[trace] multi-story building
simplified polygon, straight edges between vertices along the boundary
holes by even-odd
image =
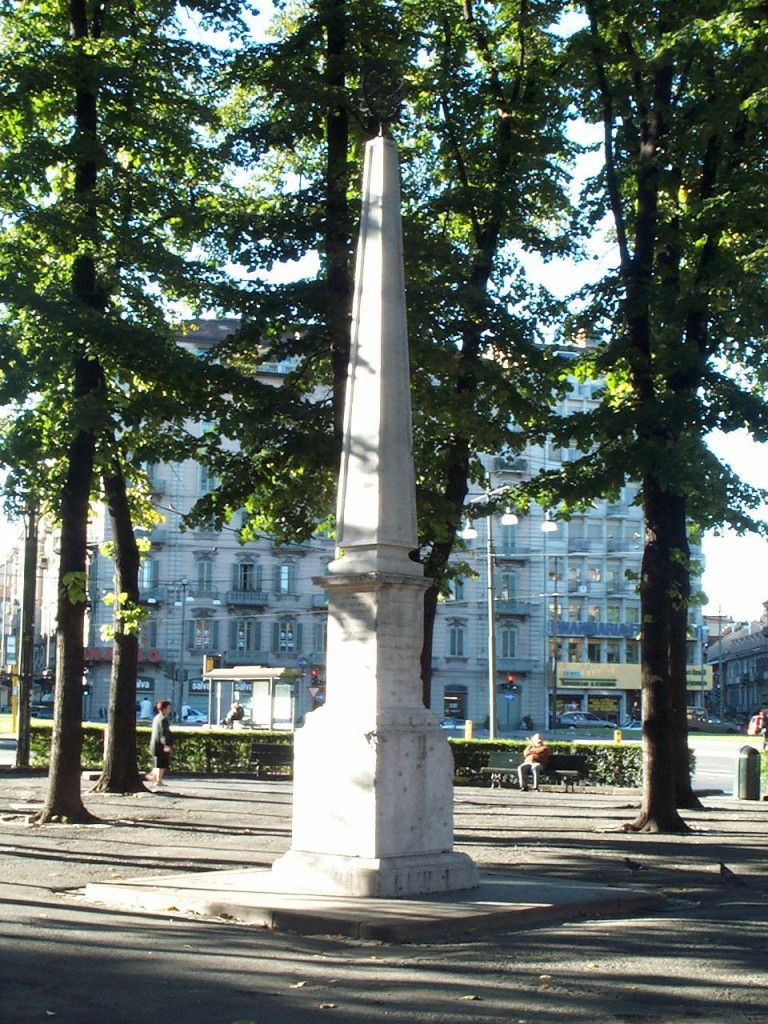
[[[438,605],[434,641],[432,709],[443,718],[472,719],[480,729],[489,725],[492,690],[495,724],[500,734],[520,727],[548,728],[563,709],[589,710],[618,723],[631,716],[640,700],[640,605],[635,583],[642,555],[643,516],[630,483],[616,502],[595,501],[590,509],[563,522],[533,506],[511,526],[508,516],[481,517],[472,522],[477,535],[455,557],[470,563],[474,574],[453,586],[450,597]],[[151,546],[141,566],[141,597],[149,614],[140,641],[139,695],[207,710],[209,695],[203,672],[204,659],[214,657],[221,666],[260,665],[299,670],[295,712],[299,719],[321,699],[325,678],[326,594],[313,580],[323,575],[334,554],[332,539],[320,535],[303,544],[277,546],[266,536],[241,545],[235,523],[225,530],[180,530],[181,518],[212,484],[205,468],[191,461],[148,467],[161,524],[147,534]],[[92,719],[106,712],[112,649],[106,631],[113,613],[103,598],[112,591],[112,565],[101,549],[110,531],[103,510],[91,521],[85,712]],[[35,667],[39,693],[49,687],[54,651],[56,533],[43,529],[40,547],[38,628]],[[574,450],[530,445],[520,455],[486,457],[488,488],[494,492],[575,455]],[[711,669],[704,665],[700,611],[692,608],[689,648],[690,703],[701,703],[711,685]],[[230,322],[208,321],[183,343],[206,349],[233,326]],[[579,383],[560,411],[590,407],[594,384]],[[265,364],[260,372],[277,385],[291,364]],[[204,431],[207,424],[193,424],[190,429]],[[247,704],[247,687],[239,692]]]
[[[707,661],[712,671],[716,684],[716,701],[711,702],[711,711],[747,718],[768,705],[768,602],[765,601],[763,613],[758,621],[734,623],[720,616],[714,616],[709,619],[709,642],[707,650]]]

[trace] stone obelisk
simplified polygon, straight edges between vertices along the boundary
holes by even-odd
[[[275,880],[286,890],[353,896],[393,896],[471,888],[477,883],[477,867],[468,856],[453,851],[453,764],[450,749],[437,717],[422,706],[419,668],[426,582],[421,565],[412,559],[417,545],[414,473],[411,446],[411,419],[397,146],[382,135],[367,144],[339,492],[337,556],[319,583],[328,591],[328,619],[326,701],[295,734],[293,829],[291,850],[273,865]]]

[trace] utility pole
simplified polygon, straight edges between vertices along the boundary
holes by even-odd
[[[37,556],[37,517],[36,508],[30,505],[27,510],[21,619],[21,636],[18,683],[19,689],[16,764],[16,768],[28,768],[30,759],[30,695],[32,678]]]

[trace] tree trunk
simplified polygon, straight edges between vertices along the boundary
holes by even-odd
[[[66,478],[62,495],[61,548],[58,584],[56,651],[56,680],[48,791],[44,806],[32,819],[36,824],[57,820],[84,822],[95,820],[83,805],[81,795],[82,712],[84,664],[84,625],[86,601],[87,527],[96,439],[91,431],[79,430],[69,446]],[[96,393],[101,383],[101,370],[97,361],[81,355],[75,362],[75,394],[80,398]]]
[[[643,483],[646,533],[640,583],[642,630],[643,745],[644,763],[643,792],[640,813],[630,829],[634,831],[677,833],[686,833],[689,829],[676,810],[676,793],[672,775],[673,753],[671,740],[672,714],[670,695],[670,568],[671,541],[674,537],[674,521],[669,494],[662,491],[655,477],[648,476]]]
[[[349,179],[349,113],[346,101],[342,99],[327,111],[326,192],[325,204],[326,310],[325,319],[332,365],[334,438],[340,452],[343,432],[344,412],[350,345],[352,289],[352,257],[351,228],[348,197]],[[340,96],[344,96],[345,80],[344,62],[347,57],[346,0],[333,0],[326,6],[326,86]]]
[[[107,722],[104,768],[92,791],[97,792],[129,793],[144,790],[137,766],[136,697],[139,639],[136,627],[127,629],[123,612],[139,608],[139,571],[140,557],[127,498],[125,479],[119,461],[115,458],[111,473],[105,473],[103,479],[110,518],[114,548],[115,588],[113,656]]]
[[[98,285],[94,255],[98,235],[98,217],[95,204],[98,171],[95,156],[97,149],[97,85],[92,58],[85,49],[76,52],[81,63],[79,81],[74,98],[74,196],[81,211],[77,231],[82,248],[73,261],[71,284],[74,308],[79,318],[80,344],[73,358],[74,406],[78,424],[68,449],[61,507],[61,549],[58,586],[56,651],[56,685],[48,794],[42,810],[32,819],[38,823],[62,819],[78,822],[94,820],[82,803],[80,786],[82,742],[82,697],[84,666],[84,622],[87,593],[87,527],[96,445],[94,417],[98,415],[99,395],[104,389],[104,376],[100,363],[89,347],[89,336],[99,331],[106,298]],[[87,39],[91,30],[85,0],[69,0],[67,7],[72,40]],[[93,35],[100,34],[101,7],[94,16]]]
[[[671,772],[676,795],[676,806],[680,809],[700,810],[702,806],[692,787],[688,755],[687,688],[687,663],[688,605],[690,597],[690,550],[688,542],[685,497],[678,495],[669,495],[670,515],[674,535],[670,566],[672,589],[669,613],[670,629],[670,714]]]

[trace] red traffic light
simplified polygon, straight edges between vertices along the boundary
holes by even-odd
[[[317,669],[312,669],[310,674],[313,680],[313,681],[317,679],[318,675],[319,674]]]
[[[514,673],[509,673],[507,676],[507,682],[510,683],[514,683],[515,681],[515,677]]]

